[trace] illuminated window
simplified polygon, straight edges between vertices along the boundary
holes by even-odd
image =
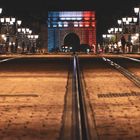
[[[89,22],[85,22],[84,26],[85,24],[85,27],[89,27],[90,25],[89,26],[90,23]]]
[[[58,27],[63,27],[63,26],[62,22],[58,22]]]
[[[64,22],[64,26],[63,24],[64,27],[68,27],[68,22]]]
[[[83,22],[79,22],[79,27],[83,27]]]
[[[92,22],[92,27],[95,27],[95,22]]]
[[[74,22],[74,27],[78,27],[78,22]]]

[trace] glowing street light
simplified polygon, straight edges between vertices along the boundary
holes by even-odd
[[[0,10],[0,14],[1,14],[3,9],[1,7]]]
[[[21,20],[17,20],[17,25],[20,26],[22,22]]]
[[[139,37],[139,46],[140,44],[140,7],[136,7],[135,6],[134,11],[138,16],[139,23],[138,27]]]
[[[117,21],[120,26],[122,24],[122,20],[119,20]]]

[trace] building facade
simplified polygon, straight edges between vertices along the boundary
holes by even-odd
[[[93,11],[55,11],[52,11],[48,12],[48,18],[47,22],[48,30],[48,51],[51,52],[57,49],[60,49],[61,51],[61,48],[64,44],[65,37],[72,33],[74,33],[78,36],[80,40],[80,44],[84,44],[88,45],[92,48],[94,45],[94,48],[93,49],[96,50],[95,45],[96,47],[96,25],[95,12]]]

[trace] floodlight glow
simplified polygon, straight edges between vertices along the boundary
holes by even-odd
[[[21,20],[17,20],[17,24],[20,25],[21,25],[22,21]]]
[[[74,22],[74,27],[78,27],[78,22]]]
[[[122,28],[119,28],[119,31],[122,32]]]
[[[101,36],[104,38],[106,38],[106,35],[104,34]]]
[[[109,35],[111,32],[111,30],[108,30]]]
[[[53,25],[53,27],[57,27],[57,25]]]
[[[15,18],[11,18],[11,22],[15,23],[14,22],[17,20]]]
[[[115,28],[115,32],[118,32],[118,28]]]
[[[30,39],[31,37],[31,35],[26,36]]]
[[[7,37],[3,34],[0,36],[3,38]]]
[[[83,23],[81,21],[79,24],[79,27],[83,27]]]
[[[132,22],[132,17],[128,17],[128,21],[131,22]]]
[[[66,18],[60,18],[60,20],[66,20]]]
[[[118,23],[119,25],[122,24],[122,20],[118,20]]]
[[[66,17],[66,20],[71,20],[71,18],[70,17]]]
[[[11,21],[10,20],[10,25],[11,25],[15,24]]]
[[[21,28],[18,28],[18,32],[21,32]]]
[[[61,21],[60,23],[59,21],[58,26],[58,27],[62,27],[63,26]]]
[[[89,24],[85,24],[85,27],[89,27]]]
[[[25,28],[20,29],[23,31],[21,32],[25,32]]]
[[[6,21],[7,23],[10,22],[10,18],[6,18]]]
[[[93,27],[95,27],[95,23],[93,21],[92,26]]]
[[[138,20],[138,18],[134,17],[133,18],[133,22],[135,22],[135,24]]]
[[[4,23],[4,18],[1,18],[0,21],[2,23]]]
[[[36,40],[37,39],[39,38],[39,35],[36,35],[34,36]]]
[[[76,18],[74,17],[71,18],[72,20],[76,20]]]
[[[140,8],[136,7],[135,9],[134,7],[134,11],[137,15],[139,13],[140,9]]]
[[[114,28],[113,28],[110,29],[112,33],[114,30]]]
[[[3,38],[5,42],[7,39],[7,37],[6,37]]]
[[[126,22],[126,17],[125,17],[121,19],[123,20],[121,21]]]
[[[75,18],[78,20],[82,20],[82,18],[78,17],[79,18]]]
[[[32,34],[32,30],[29,30],[29,34]]]
[[[136,34],[137,38],[139,35],[137,32]]]
[[[68,22],[64,22],[64,26],[63,24],[64,27],[68,27]]]
[[[35,38],[34,37],[34,35],[31,35],[31,39]]]
[[[129,21],[127,19],[126,24],[129,25]]]
[[[2,12],[2,8],[0,8],[0,15]]]
[[[110,38],[112,36],[109,34],[107,34],[107,37]]]
[[[26,28],[26,32],[28,33],[29,32],[29,28]]]

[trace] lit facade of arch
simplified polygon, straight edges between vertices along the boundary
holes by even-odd
[[[69,33],[73,32],[77,34],[79,36],[80,40],[80,44],[87,44],[91,46],[94,44],[95,47],[96,45],[96,25],[95,12],[93,11],[55,11],[56,12],[52,11],[48,12],[48,18],[47,22],[48,30],[48,51],[50,52],[54,50],[56,48],[61,48],[62,44],[63,46],[65,36]]]

